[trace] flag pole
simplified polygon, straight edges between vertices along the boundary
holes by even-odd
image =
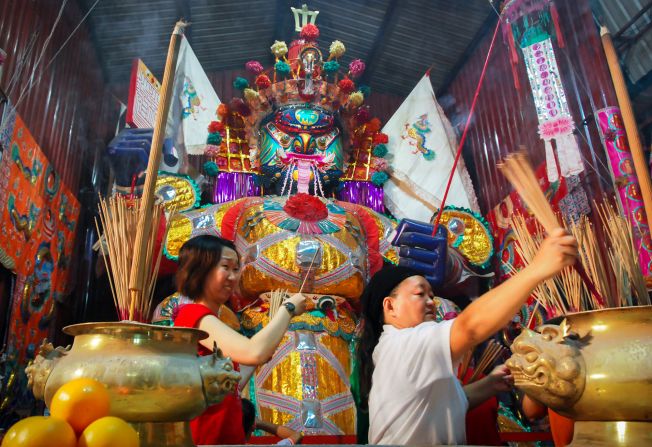
[[[498,20],[485,60],[484,64],[475,92],[469,113],[465,125],[462,135],[459,142],[452,169],[448,179],[447,184],[438,212],[434,221],[434,226],[432,236],[435,236],[446,202],[449,191],[452,183],[467,135],[477,102],[478,97],[482,87],[490,58],[493,50],[497,35],[501,25],[501,21]]]
[[[142,197],[140,203],[139,217],[129,281],[130,299],[129,320],[133,319],[136,302],[142,297],[146,267],[148,237],[152,229],[152,218],[154,199],[154,190],[157,177],[157,173],[161,160],[163,143],[165,136],[166,124],[170,106],[180,43],[185,28],[188,24],[181,20],[176,23],[170,40],[157,112]]]
[[[647,161],[645,156],[629,94],[616,51],[608,27],[602,26],[600,32],[602,42],[621,113],[634,164],[634,169],[639,182],[641,195],[643,200],[645,213],[649,219],[652,218],[652,182]]]

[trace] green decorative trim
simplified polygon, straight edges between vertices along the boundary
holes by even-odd
[[[348,333],[341,330],[333,331],[328,330],[323,324],[310,324],[303,322],[298,323],[291,323],[288,328],[288,330],[296,331],[305,330],[313,332],[325,332],[332,336],[340,338],[348,342],[352,341],[355,333]],[[248,337],[251,337],[261,330],[263,327],[262,323],[252,328],[246,328],[242,327],[242,334]]]

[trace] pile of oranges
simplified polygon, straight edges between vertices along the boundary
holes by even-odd
[[[25,418],[12,426],[6,434],[0,447],[41,447],[46,446],[69,447],[139,447],[138,434],[130,425],[120,418],[110,416],[110,396],[104,385],[94,379],[78,378],[67,383],[57,390],[50,404],[50,416],[37,416]]]

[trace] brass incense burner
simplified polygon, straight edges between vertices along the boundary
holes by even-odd
[[[72,348],[56,348],[44,342],[36,359],[27,369],[29,384],[36,397],[44,400],[48,406],[57,389],[68,381],[80,377],[93,378],[106,385],[111,397],[111,414],[130,422],[138,430],[142,446],[193,446],[188,421],[202,413],[207,406],[221,402],[227,394],[234,391],[240,378],[230,359],[224,358],[216,348],[212,356],[197,357],[197,343],[208,335],[199,329],[167,327],[128,322],[78,323],[64,328],[64,332],[75,337]]]
[[[576,421],[572,446],[635,446],[652,445],[652,306],[607,309],[571,314],[555,319],[533,331],[525,331],[517,337],[511,347],[513,355],[506,363],[515,377],[515,385],[533,398],[559,413]]]

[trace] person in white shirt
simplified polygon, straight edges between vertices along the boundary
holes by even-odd
[[[413,445],[460,444],[465,443],[465,414],[469,406],[482,402],[495,392],[486,387],[470,386],[463,389],[455,374],[459,362],[465,353],[488,338],[507,324],[539,283],[554,276],[564,268],[573,264],[577,256],[577,241],[564,230],[560,228],[550,234],[529,266],[502,284],[486,293],[471,304],[456,318],[438,323],[434,322],[433,294],[429,282],[413,270],[403,267],[388,267],[375,274],[362,295],[363,332],[358,347],[358,359],[360,363],[360,389],[363,403],[367,397],[370,422],[369,431],[369,444]]]

